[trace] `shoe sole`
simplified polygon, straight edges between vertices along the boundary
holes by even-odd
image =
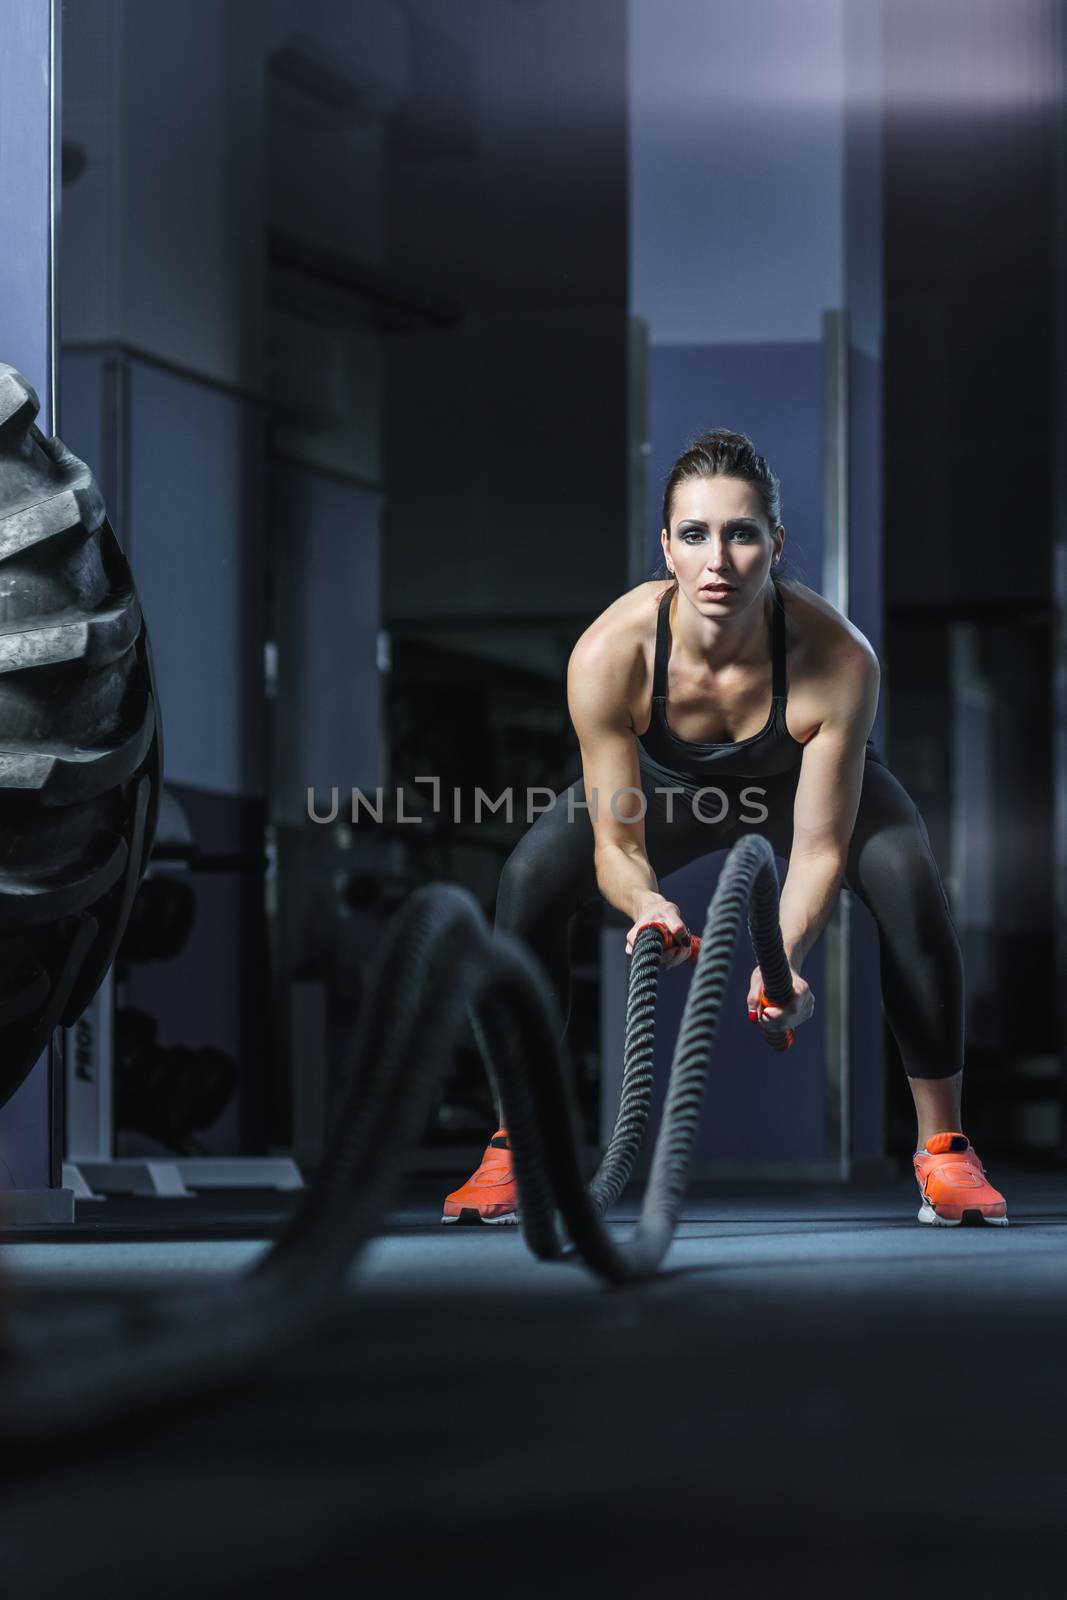
[[[463,1208],[458,1215],[442,1215],[441,1220],[442,1224],[457,1224],[465,1226],[489,1225],[490,1226],[516,1224],[521,1220],[516,1212],[506,1213],[496,1217],[484,1217],[474,1208]]]
[[[999,1216],[987,1216],[978,1208],[964,1209],[961,1218],[949,1218],[938,1214],[929,1203],[924,1202],[917,1215],[919,1222],[929,1225],[948,1227],[982,1225],[1007,1226],[1009,1222],[1007,1215]]]

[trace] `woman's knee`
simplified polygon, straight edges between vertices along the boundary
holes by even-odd
[[[846,885],[856,889],[879,918],[895,913],[911,921],[914,915],[952,916],[941,874],[920,815],[912,804],[909,815],[900,816],[854,841],[846,874]]]
[[[504,863],[499,879],[496,908],[496,925],[514,929],[521,923],[523,908],[529,912],[536,898],[537,870],[536,863],[530,856],[529,852],[524,852],[521,843],[513,850]]]
[[[588,849],[582,847],[580,839],[554,828],[541,829],[540,821],[523,836],[505,861],[498,885],[495,925],[520,934],[539,925],[549,916],[566,918],[596,889],[591,830]]]

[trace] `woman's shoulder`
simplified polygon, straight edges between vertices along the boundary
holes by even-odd
[[[577,643],[587,649],[629,645],[643,637],[651,626],[654,631],[659,605],[664,595],[674,587],[674,580],[645,580],[617,597],[586,628]]]
[[[647,687],[651,677],[658,607],[665,594],[674,587],[673,580],[648,580],[621,594],[591,622],[577,640],[571,652],[569,674],[589,675],[603,686],[604,692],[629,707],[647,697]]]
[[[796,579],[779,579],[786,619],[789,693],[788,715],[790,732],[800,743],[806,744],[831,714],[853,717],[877,695],[880,673],[876,653],[860,630],[824,597]]]
[[[835,664],[865,656],[876,659],[875,652],[863,633],[826,598],[797,579],[782,577],[777,580],[782,595],[787,621],[787,642],[790,650],[799,649],[813,663]]]

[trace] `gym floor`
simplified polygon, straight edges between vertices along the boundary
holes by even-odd
[[[15,1600],[42,1595],[483,1595],[661,1595],[680,1579],[698,1596],[738,1583],[756,1596],[811,1585],[830,1595],[930,1593],[942,1583],[1026,1584],[1028,1598],[1062,1593],[1062,1543],[1067,1512],[1067,1173],[1012,1171],[992,1174],[1010,1198],[1010,1228],[923,1229],[911,1178],[871,1186],[716,1186],[695,1192],[661,1276],[640,1288],[607,1289],[576,1264],[536,1263],[517,1229],[441,1228],[438,1185],[419,1180],[352,1273],[348,1297],[337,1313],[233,1391],[133,1424],[100,1447],[56,1445],[41,1461],[8,1461],[0,1573]],[[274,1201],[237,1196],[229,1202],[111,1202],[54,1242],[6,1235],[0,1265],[11,1323],[58,1328],[75,1303],[231,1278],[260,1254],[283,1216]],[[611,1216],[623,1232],[637,1208],[624,1202]]]

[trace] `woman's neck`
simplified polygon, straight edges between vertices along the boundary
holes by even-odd
[[[767,635],[775,599],[773,580],[769,575],[763,588],[746,607],[721,618],[704,615],[677,586],[669,604],[672,647],[684,663],[717,671],[730,667],[759,666],[767,661]]]

